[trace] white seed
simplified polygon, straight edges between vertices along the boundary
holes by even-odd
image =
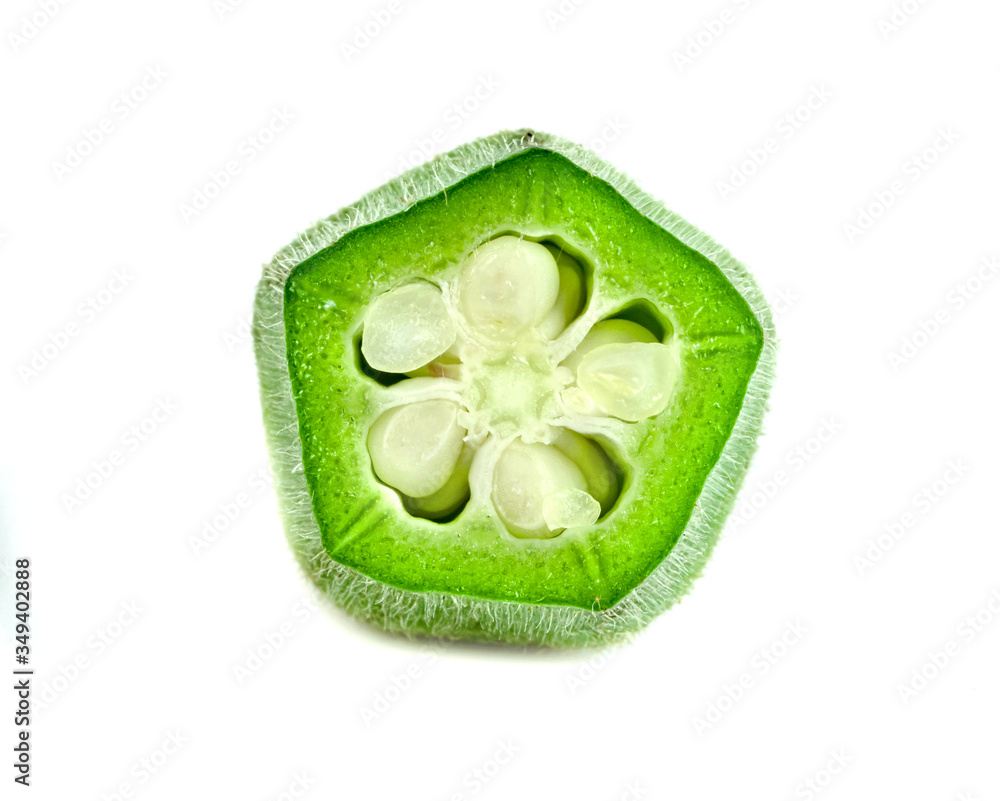
[[[579,467],[585,479],[588,493],[598,502],[602,514],[608,511],[618,495],[618,486],[613,463],[604,450],[598,443],[569,429],[562,429],[552,444]]]
[[[368,437],[368,447],[375,473],[382,482],[415,499],[427,496],[442,488],[454,473],[466,432],[458,423],[459,405],[450,400],[431,400],[407,404],[386,411],[374,423]]]
[[[539,538],[551,537],[566,525],[550,526],[546,519],[545,508],[546,499],[574,489],[586,495],[586,481],[580,469],[566,456],[553,446],[538,443],[528,444],[516,439],[503,452],[498,460],[494,471],[491,497],[496,511],[507,528],[514,536]],[[577,519],[571,511],[584,507],[591,509],[595,506],[600,515],[600,506],[594,499],[591,507],[575,495],[556,501],[555,508],[550,504],[551,519],[561,522],[566,518]]]
[[[511,236],[502,236],[488,242],[476,249],[462,265],[459,283],[459,303],[468,324],[478,334],[493,340],[514,338],[541,321],[555,303],[559,290],[559,271],[552,255],[543,245]]]
[[[598,405],[610,415],[626,421],[633,422],[658,414],[668,405],[679,374],[677,354],[674,347],[658,343],[627,343],[602,345],[588,352],[580,362],[577,371],[578,384]]]
[[[636,323],[622,319],[612,319],[601,321],[595,324],[574,351],[561,363],[575,372],[582,358],[592,350],[603,345],[639,342],[646,343],[652,343],[657,341],[654,335],[646,328]]]
[[[370,306],[365,321],[361,349],[369,365],[377,370],[392,373],[404,373],[416,370],[429,363],[453,345],[457,336],[457,328],[447,309],[440,289],[427,282],[415,282],[395,288],[377,297]]]
[[[575,489],[568,489],[556,493],[545,498],[543,502],[543,517],[547,526],[553,530],[590,525],[596,522],[601,512],[601,506],[596,499],[583,490]]]
[[[461,376],[461,360],[458,350],[458,341],[431,361],[414,370],[407,371],[406,375],[412,378],[422,377],[447,378],[457,381]]]
[[[444,485],[428,496],[417,498],[404,497],[404,504],[409,512],[416,516],[434,519],[444,517],[454,512],[469,498],[470,492],[469,472],[476,449],[467,443],[463,448],[457,461],[455,469]]]
[[[556,301],[543,320],[535,328],[541,336],[550,340],[557,338],[580,312],[583,305],[585,279],[583,270],[577,261],[566,253],[550,245],[545,245],[555,258],[559,274],[559,289]]]
[[[572,417],[604,416],[603,412],[596,404],[590,396],[576,385],[565,388],[560,394],[561,400],[566,413]]]

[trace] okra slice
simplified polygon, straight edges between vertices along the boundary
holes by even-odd
[[[774,337],[767,305],[745,269],[717,245],[653,201],[596,156],[559,138],[521,130],[478,140],[406,174],[307,232],[266,266],[256,303],[255,334],[265,420],[286,532],[301,565],[324,592],[351,613],[392,631],[433,636],[566,645],[598,645],[642,627],[684,593],[709,556],[750,460],[773,369]]]

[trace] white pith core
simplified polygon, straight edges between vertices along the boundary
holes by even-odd
[[[513,236],[500,236],[476,248],[439,286],[423,281],[400,285],[376,297],[363,321],[362,354],[374,369],[411,376],[387,389],[391,402],[370,427],[368,447],[376,477],[403,495],[404,508],[416,516],[436,519],[450,515],[471,497],[482,499],[509,533],[520,538],[548,538],[572,528],[592,525],[613,506],[622,485],[617,469],[603,448],[587,434],[614,430],[665,411],[681,375],[677,341],[662,343],[645,327],[620,318],[595,322],[581,317],[586,293],[585,273],[577,260],[550,243],[541,244]]]

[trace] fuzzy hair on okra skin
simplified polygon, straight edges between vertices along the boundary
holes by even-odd
[[[585,149],[548,134],[509,130],[463,146],[405,174],[301,235],[266,267],[258,290],[254,330],[265,420],[286,534],[304,570],[325,595],[354,615],[389,630],[445,638],[463,638],[552,645],[599,645],[641,628],[684,594],[706,561],[729,512],[755,446],[773,373],[775,342],[770,315],[762,295],[745,268],[711,240],[640,191],[629,179]],[[757,353],[744,385],[737,415],[674,539],[647,547],[639,580],[624,567],[618,584],[601,597],[583,582],[560,589],[561,595],[550,600],[536,587],[539,596],[526,603],[503,598],[504,587],[497,583],[477,595],[466,579],[443,576],[423,587],[412,569],[380,581],[352,550],[366,534],[344,544],[321,530],[323,488],[309,487],[300,433],[303,427],[290,374],[286,302],[303,303],[294,281],[308,285],[309,266],[292,275],[304,263],[318,264],[345,236],[363,240],[367,230],[382,222],[388,227],[405,225],[406,213],[446,206],[449,192],[453,204],[459,203],[463,181],[480,174],[489,176],[517,164],[518,156],[537,174],[576,170],[609,203],[620,203],[621,213],[637,214],[676,241],[676,251],[707,274],[717,272],[745,306]],[[561,534],[546,544],[503,544],[510,553],[546,554],[558,545]],[[531,194],[544,191],[544,181],[531,181],[523,203],[548,209],[559,205]],[[498,226],[478,231],[473,223],[464,234],[473,247],[501,233]],[[392,525],[398,529],[414,520],[400,503]],[[702,341],[706,352],[725,348],[725,338],[706,336]],[[366,303],[386,287],[375,281],[359,292]],[[380,510],[357,516],[357,524],[378,527]],[[612,557],[586,566],[602,580]],[[371,474],[363,447],[358,446],[355,461]],[[577,221],[587,220],[586,198],[580,194]],[[533,233],[552,232],[551,215]],[[580,559],[587,560],[587,544],[575,544]],[[718,298],[702,298],[706,308]],[[600,289],[601,273],[593,279]]]

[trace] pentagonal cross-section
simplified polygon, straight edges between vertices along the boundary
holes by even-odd
[[[285,338],[305,475],[324,548],[333,560],[398,589],[514,602],[600,609],[614,606],[662,563],[677,543],[736,423],[764,343],[762,325],[720,268],[630,205],[613,187],[557,153],[539,147],[522,150],[385,219],[351,231],[292,270],[284,289]]]

